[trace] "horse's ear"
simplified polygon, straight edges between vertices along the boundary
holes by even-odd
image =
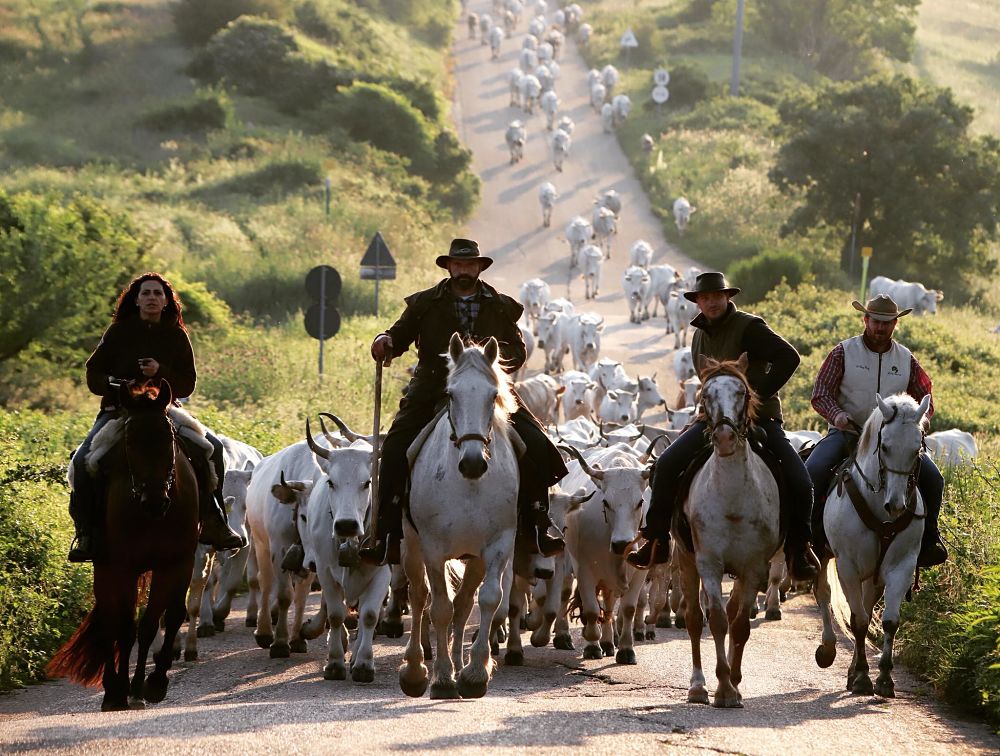
[[[877,405],[883,417],[883,421],[887,421],[892,414],[891,410],[879,393],[876,393],[876,399]]]
[[[464,351],[464,346],[461,338],[458,332],[454,332],[451,337],[449,343],[449,353],[453,362],[457,362]]]
[[[747,352],[743,352],[740,356],[736,362],[737,366],[741,373],[745,374],[748,367],[749,361]]]
[[[168,381],[164,379],[160,379],[160,382],[157,397],[154,403],[159,409],[165,409],[172,402],[172,389]]]
[[[918,410],[918,424],[922,423],[930,407],[931,398],[931,394],[926,394],[920,402]]]
[[[698,354],[695,362],[695,366],[699,376],[705,373],[705,371],[709,369],[715,361],[711,358],[703,354]]]
[[[497,360],[499,353],[499,346],[496,338],[491,336],[486,343],[484,349],[484,355],[487,361],[492,364]]]

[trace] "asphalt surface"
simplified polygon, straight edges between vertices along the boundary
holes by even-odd
[[[981,724],[964,722],[940,705],[901,669],[896,670],[896,700],[851,696],[844,689],[851,646],[842,640],[836,662],[827,670],[818,669],[812,657],[820,636],[820,620],[811,596],[799,594],[785,603],[781,621],[755,620],[744,663],[744,709],[721,710],[685,702],[691,660],[687,631],[659,628],[655,640],[636,643],[637,666],[618,665],[610,658],[583,662],[578,651],[531,648],[525,633],[525,666],[500,665],[484,699],[451,701],[406,698],[395,679],[405,639],[376,638],[376,680],[370,684],[324,681],[325,638],[310,642],[307,653],[271,660],[244,625],[246,598],[238,600],[225,632],[199,641],[199,661],[175,663],[165,701],[138,711],[100,713],[101,692],[57,680],[0,697],[0,751],[99,754],[401,752],[584,751],[600,753],[701,752],[772,754],[892,752],[898,754],[998,753],[1000,740]],[[629,325],[619,280],[631,241],[645,237],[656,249],[655,263],[692,264],[679,250],[668,245],[613,136],[602,133],[598,117],[588,108],[584,68],[570,43],[561,60],[562,76],[557,86],[565,108],[578,123],[565,173],[557,175],[551,164],[541,115],[530,117],[525,162],[510,167],[502,133],[508,121],[521,115],[508,107],[506,79],[526,29],[527,18],[513,40],[505,41],[500,62],[490,60],[489,48],[468,39],[464,22],[459,24],[455,49],[455,118],[484,181],[482,208],[465,230],[498,260],[486,278],[512,293],[523,280],[539,275],[552,283],[554,296],[565,296],[569,257],[562,230],[574,214],[588,215],[596,192],[613,186],[623,197],[622,229],[605,272],[604,294],[588,307],[607,316],[603,354],[624,359],[631,372],[667,371],[672,342],[663,338],[663,319]],[[551,230],[542,229],[536,186],[553,179],[561,194]],[[709,690],[714,689],[711,638],[702,643]],[[582,282],[570,283],[573,301],[582,301]],[[577,649],[582,648],[578,625],[571,629]],[[315,612],[319,596],[312,594],[309,607]]]

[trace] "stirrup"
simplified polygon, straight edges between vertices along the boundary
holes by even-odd
[[[73,540],[67,558],[70,563],[85,563],[93,561],[92,544],[92,537],[85,535],[76,535]]]
[[[647,570],[656,565],[669,562],[670,555],[669,542],[669,537],[663,539],[654,537],[647,538],[646,542],[636,551],[630,553],[625,557],[628,564],[637,569]]]

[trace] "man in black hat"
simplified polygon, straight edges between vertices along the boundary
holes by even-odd
[[[864,314],[864,333],[839,343],[826,358],[817,376],[811,400],[812,406],[830,425],[827,435],[818,443],[809,456],[806,465],[815,487],[817,503],[823,503],[834,471],[849,454],[849,434],[857,435],[876,405],[876,393],[885,396],[905,392],[918,402],[932,393],[932,382],[911,352],[892,338],[898,319],[910,313],[911,309],[899,310],[894,300],[884,295],[869,300],[865,306],[855,299],[851,306]],[[947,558],[947,552],[940,540],[938,518],[942,501],[944,480],[933,460],[926,454],[921,454],[917,485],[928,510],[917,566],[928,567],[943,563]],[[932,397],[928,417],[935,413]],[[821,523],[821,509],[817,509],[816,520]]]
[[[448,270],[450,276],[431,288],[406,297],[405,312],[391,328],[376,337],[370,349],[374,359],[387,364],[416,342],[419,362],[400,402],[399,410],[383,443],[381,453],[378,512],[374,537],[361,548],[360,557],[371,564],[399,563],[402,534],[402,517],[408,474],[406,451],[421,430],[434,418],[446,391],[447,367],[445,359],[451,334],[458,332],[465,340],[480,343],[492,336],[498,340],[503,370],[511,374],[522,366],[527,354],[517,322],[524,310],[520,303],[478,279],[481,272],[490,266],[494,260],[481,254],[477,242],[466,239],[453,239],[448,254],[437,257],[436,264]],[[532,415],[522,405],[511,417],[511,422],[528,449],[520,461],[519,534],[546,557],[563,551],[564,543],[547,514],[547,489],[568,473],[561,456]]]
[[[683,295],[698,306],[700,313],[691,323],[696,329],[692,342],[692,359],[697,367],[702,356],[721,360],[736,360],[745,352],[749,360],[747,379],[761,401],[756,425],[766,433],[766,445],[779,461],[785,484],[791,490],[788,499],[791,506],[785,550],[793,579],[806,580],[815,578],[816,570],[808,557],[813,488],[801,459],[783,434],[779,392],[799,365],[799,355],[789,343],[773,332],[762,318],[739,310],[731,300],[741,289],[729,285],[721,272],[706,272],[697,276],[695,289]],[[706,422],[694,421],[658,458],[654,471],[651,504],[642,533],[648,541],[626,559],[634,566],[643,569],[669,560],[670,529],[680,478],[698,452],[706,446]]]

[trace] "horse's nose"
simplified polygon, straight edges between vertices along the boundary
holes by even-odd
[[[631,541],[627,540],[616,540],[611,542],[611,546],[612,552],[616,555],[620,556],[624,554],[629,545],[630,545]]]
[[[343,538],[348,538],[356,536],[360,533],[360,525],[356,519],[341,519],[334,522],[334,531],[337,536]]]
[[[543,349],[545,348],[545,343],[543,339],[538,339],[537,344],[538,348]]]
[[[485,459],[480,455],[464,455],[459,463],[459,471],[465,478],[474,480],[479,478],[487,471],[487,464]]]

